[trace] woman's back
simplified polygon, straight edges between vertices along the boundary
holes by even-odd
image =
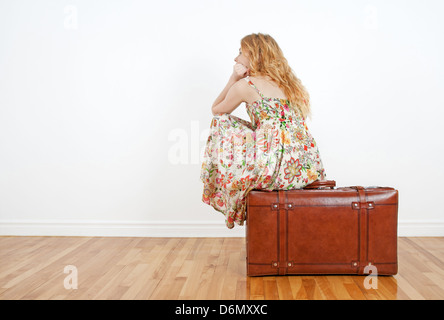
[[[265,97],[272,98],[277,98],[286,100],[287,98],[285,94],[281,88],[277,84],[267,77],[249,76],[251,80]],[[252,104],[255,101],[262,98],[257,92],[248,88],[248,92],[252,92],[248,96],[250,101],[247,101],[248,104]]]

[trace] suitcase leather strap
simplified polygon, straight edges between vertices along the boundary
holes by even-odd
[[[358,274],[364,274],[364,269],[369,262],[368,259],[368,238],[369,210],[374,209],[374,202],[366,202],[366,195],[365,188],[361,186],[353,186],[350,188],[356,189],[358,194],[358,202],[352,203],[352,207],[358,211],[359,235],[359,260],[356,265]]]
[[[288,203],[288,197],[287,193],[283,190],[278,190],[278,201],[279,205],[278,218],[278,257],[278,261],[277,265],[278,269],[278,274],[283,275],[287,274],[288,267],[294,263],[288,261],[288,211],[293,209],[293,205]]]

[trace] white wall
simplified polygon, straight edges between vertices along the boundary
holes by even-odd
[[[212,116],[210,107],[229,79],[242,36],[254,32],[268,33],[277,40],[290,64],[311,94],[313,114],[309,127],[319,145],[328,177],[336,180],[338,185],[370,185],[391,186],[400,190],[399,235],[444,235],[444,209],[439,204],[444,176],[441,161],[444,155],[443,136],[444,23],[440,18],[444,5],[441,0],[343,1],[208,1],[112,1],[108,0],[32,1],[1,0],[0,5],[0,235],[226,236],[244,236],[244,228],[225,229],[223,215],[201,202],[200,159]],[[176,164],[176,148],[183,143],[182,163]],[[233,114],[249,119],[242,105]]]

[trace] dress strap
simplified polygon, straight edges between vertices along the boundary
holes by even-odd
[[[265,98],[263,94],[259,91],[255,85],[254,85],[248,75],[247,77],[243,78],[244,80],[248,82],[249,85],[253,87],[262,98]]]

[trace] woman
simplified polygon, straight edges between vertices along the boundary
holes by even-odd
[[[285,190],[302,188],[316,180],[324,180],[326,176],[316,143],[308,130],[305,119],[310,115],[309,95],[299,79],[294,74],[277,43],[271,36],[259,33],[245,36],[241,41],[241,48],[230,78],[225,88],[217,98],[212,107],[213,118],[211,123],[210,132],[207,142],[200,177],[204,185],[202,201],[225,215],[225,220],[227,228],[233,228],[234,224],[243,225],[245,219],[246,197],[251,189],[272,190]],[[243,102],[247,103],[246,107],[251,123],[230,114],[234,110]]]

